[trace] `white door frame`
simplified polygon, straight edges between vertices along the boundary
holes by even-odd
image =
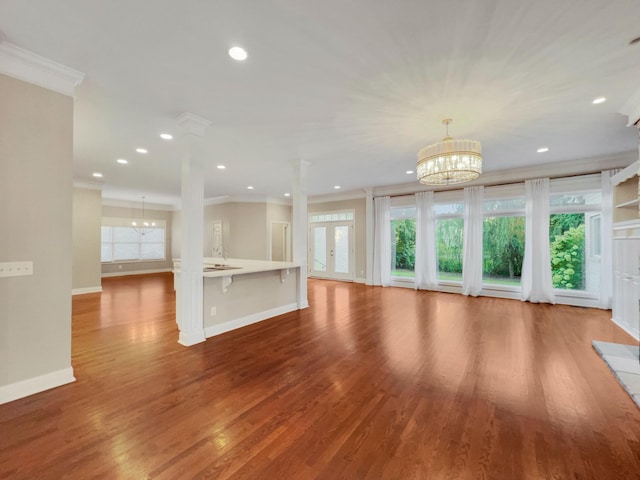
[[[269,260],[273,260],[272,257],[272,244],[273,232],[274,224],[284,225],[286,226],[285,245],[285,256],[284,261],[290,262],[292,257],[291,256],[291,222],[286,221],[282,221],[272,220],[270,224],[269,236],[268,241],[268,246]]]

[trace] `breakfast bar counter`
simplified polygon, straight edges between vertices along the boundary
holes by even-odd
[[[292,262],[265,261],[231,258],[205,257],[203,268],[203,324],[206,338],[302,308],[299,301],[298,280],[300,265]],[[180,285],[180,261],[176,259],[174,263],[174,286],[177,292]]]

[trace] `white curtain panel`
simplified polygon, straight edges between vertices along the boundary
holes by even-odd
[[[434,201],[433,203],[434,194],[432,191],[416,193],[416,235],[415,258],[415,289],[434,290],[437,286],[436,261],[436,251],[435,220],[433,210]]]
[[[526,215],[525,248],[521,279],[522,295],[522,301],[527,300],[534,303],[555,303],[555,298],[552,281],[550,258],[549,225],[550,217],[549,178],[531,180],[525,181]]]
[[[464,215],[463,264],[463,279],[462,291],[463,295],[479,296],[482,290],[483,230],[483,186],[469,187],[464,189],[465,208]]]
[[[373,285],[389,286],[391,277],[391,237],[390,214],[390,197],[376,197],[374,200],[374,247],[373,270]]]
[[[600,307],[610,309],[612,305],[612,296],[613,274],[612,258],[613,242],[612,238],[614,201],[611,181],[611,177],[622,169],[615,169],[601,172],[601,203],[602,213],[600,227],[601,225],[601,250]]]

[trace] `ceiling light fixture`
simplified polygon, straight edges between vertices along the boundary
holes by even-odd
[[[604,103],[606,101],[606,97],[598,97],[593,100],[592,103],[593,104],[595,105]]]
[[[156,225],[155,221],[145,220],[145,196],[142,196],[142,219],[138,222],[136,221],[132,221],[131,225],[136,232],[141,235],[146,235],[154,230]]]
[[[252,186],[247,186],[248,191],[249,190],[253,190],[255,188]]]
[[[174,137],[170,134],[166,133],[161,133],[160,136],[162,139],[167,140],[172,140],[173,138]]]
[[[148,150],[144,148],[136,148],[136,150],[135,150],[137,153],[144,154],[148,153]]]
[[[217,169],[222,170],[226,169],[226,166],[224,165],[217,165]]]
[[[128,164],[128,160],[120,158],[118,160],[117,158],[117,163],[122,164]]]
[[[414,174],[414,171],[412,170],[408,170],[404,173],[409,174]]]
[[[285,193],[284,196],[286,197],[290,197],[290,193]]]
[[[94,177],[98,178],[102,178],[103,176],[103,174],[99,172],[95,172],[91,175]]]
[[[418,152],[417,173],[417,178],[420,183],[427,185],[446,185],[462,183],[474,180],[482,173],[482,162],[481,143],[475,140],[455,139],[449,136],[448,125],[454,120],[445,118],[442,122],[446,127],[446,136],[442,141],[423,148]]]
[[[340,185],[336,185],[335,184],[334,189],[336,189],[336,190],[341,188],[341,186]]]
[[[243,48],[236,46],[231,48],[228,51],[229,56],[233,59],[239,61],[245,61],[248,56],[247,52]]]
[[[542,147],[537,149],[537,153],[544,153],[549,151],[549,148],[547,147]]]

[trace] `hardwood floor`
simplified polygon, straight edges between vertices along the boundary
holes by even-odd
[[[611,323],[609,311],[528,303],[317,280],[309,281],[310,309],[294,312],[213,338],[188,349],[177,344],[171,274],[103,279],[103,293],[77,296],[73,299],[73,365],[77,382],[0,406],[0,478],[23,479],[99,478],[118,479],[161,478],[270,479],[640,479],[640,412],[589,344],[593,339],[633,344],[633,339]]]

